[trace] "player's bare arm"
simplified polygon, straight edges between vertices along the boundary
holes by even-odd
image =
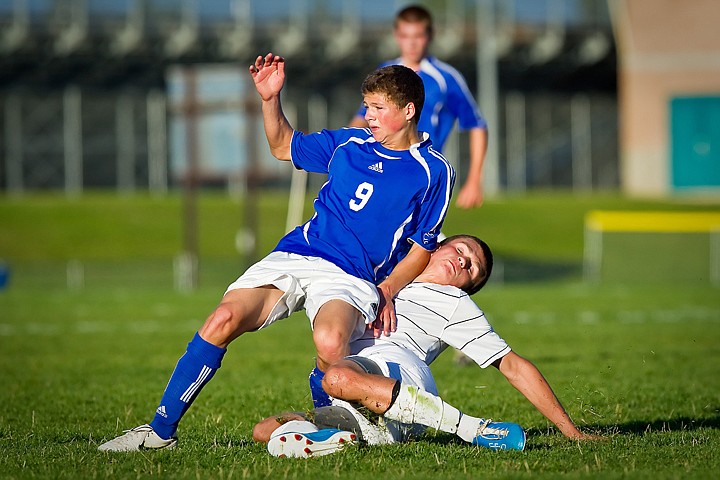
[[[529,400],[536,408],[542,414],[557,426],[566,437],[577,440],[597,440],[602,438],[600,437],[583,433],[575,425],[554,393],[552,389],[542,374],[533,363],[513,352],[512,351],[494,364],[513,386]]]
[[[294,420],[305,420],[307,418],[295,412],[288,412],[282,414],[269,417],[256,424],[253,430],[253,440],[257,442],[267,443],[269,440],[273,431],[279,426]]]
[[[483,202],[482,177],[482,170],[487,149],[487,130],[483,128],[475,128],[469,131],[469,148],[470,159],[467,177],[457,197],[456,204],[459,207],[465,209],[481,206]]]
[[[380,295],[380,304],[374,328],[375,336],[379,337],[382,331],[386,336],[395,331],[397,324],[393,300],[400,290],[413,281],[426,267],[430,259],[431,253],[414,243],[406,257],[398,263],[391,273],[378,287]]]
[[[280,100],[280,93],[284,85],[285,77],[284,65],[285,61],[283,57],[269,53],[264,57],[258,56],[255,61],[249,68],[250,73],[253,79],[256,89],[262,100],[262,111],[265,131],[271,153],[280,160],[290,160],[290,146],[293,133],[293,129],[283,112]]]

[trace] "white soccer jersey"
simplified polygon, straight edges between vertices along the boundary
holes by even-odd
[[[352,353],[362,355],[362,349],[374,345],[378,346],[385,345],[408,349],[429,366],[448,345],[459,349],[484,369],[511,351],[506,342],[496,333],[488,322],[483,312],[466,293],[455,287],[429,283],[415,282],[404,288],[396,298],[395,305],[397,320],[397,331],[392,333],[387,337],[374,338],[372,331],[367,332],[363,337],[351,344]]]

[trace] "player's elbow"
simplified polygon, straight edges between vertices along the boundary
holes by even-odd
[[[267,443],[269,440],[271,435],[275,428],[279,427],[279,423],[273,418],[268,418],[256,424],[253,429],[252,435],[254,441],[262,443]]]
[[[272,155],[277,159],[283,161],[289,161],[291,158],[290,148],[285,146],[280,146],[276,147],[271,147],[270,150]]]

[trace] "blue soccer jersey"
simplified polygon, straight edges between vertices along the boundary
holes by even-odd
[[[474,128],[487,128],[486,122],[480,113],[463,77],[455,68],[433,57],[428,56],[421,61],[420,70],[416,72],[423,81],[425,92],[425,99],[418,125],[418,130],[429,134],[435,148],[441,151],[448,136],[457,118],[460,129],[467,130]],[[379,67],[384,67],[390,65],[401,64],[401,59],[397,58],[384,63]],[[365,116],[365,109],[363,105],[356,114],[360,116]]]
[[[402,151],[388,150],[374,139],[369,129],[346,128],[338,130],[325,130],[311,134],[294,133],[291,145],[292,161],[296,168],[312,172],[328,174],[327,182],[322,186],[314,203],[315,213],[309,221],[293,230],[280,240],[275,250],[324,258],[350,274],[375,283],[382,281],[408,252],[413,242],[428,250],[435,250],[437,243],[437,237],[448,208],[455,177],[454,171],[442,155],[433,149],[429,138]]]

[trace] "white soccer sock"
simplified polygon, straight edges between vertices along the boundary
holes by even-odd
[[[478,436],[480,425],[484,423],[484,419],[471,416],[462,413],[461,415],[456,434],[459,437],[465,441],[471,443]]]
[[[413,386],[401,384],[398,395],[393,404],[383,415],[390,419],[409,424],[415,423],[427,426],[448,433],[457,433],[462,414],[458,409],[450,405],[437,396]]]
[[[415,423],[427,426],[445,432],[455,434],[462,439],[468,442],[472,442],[478,434],[479,427],[484,421],[483,419],[464,414],[456,408],[444,401],[439,397],[416,387],[401,384],[398,395],[391,407],[383,415],[388,418],[404,423]]]

